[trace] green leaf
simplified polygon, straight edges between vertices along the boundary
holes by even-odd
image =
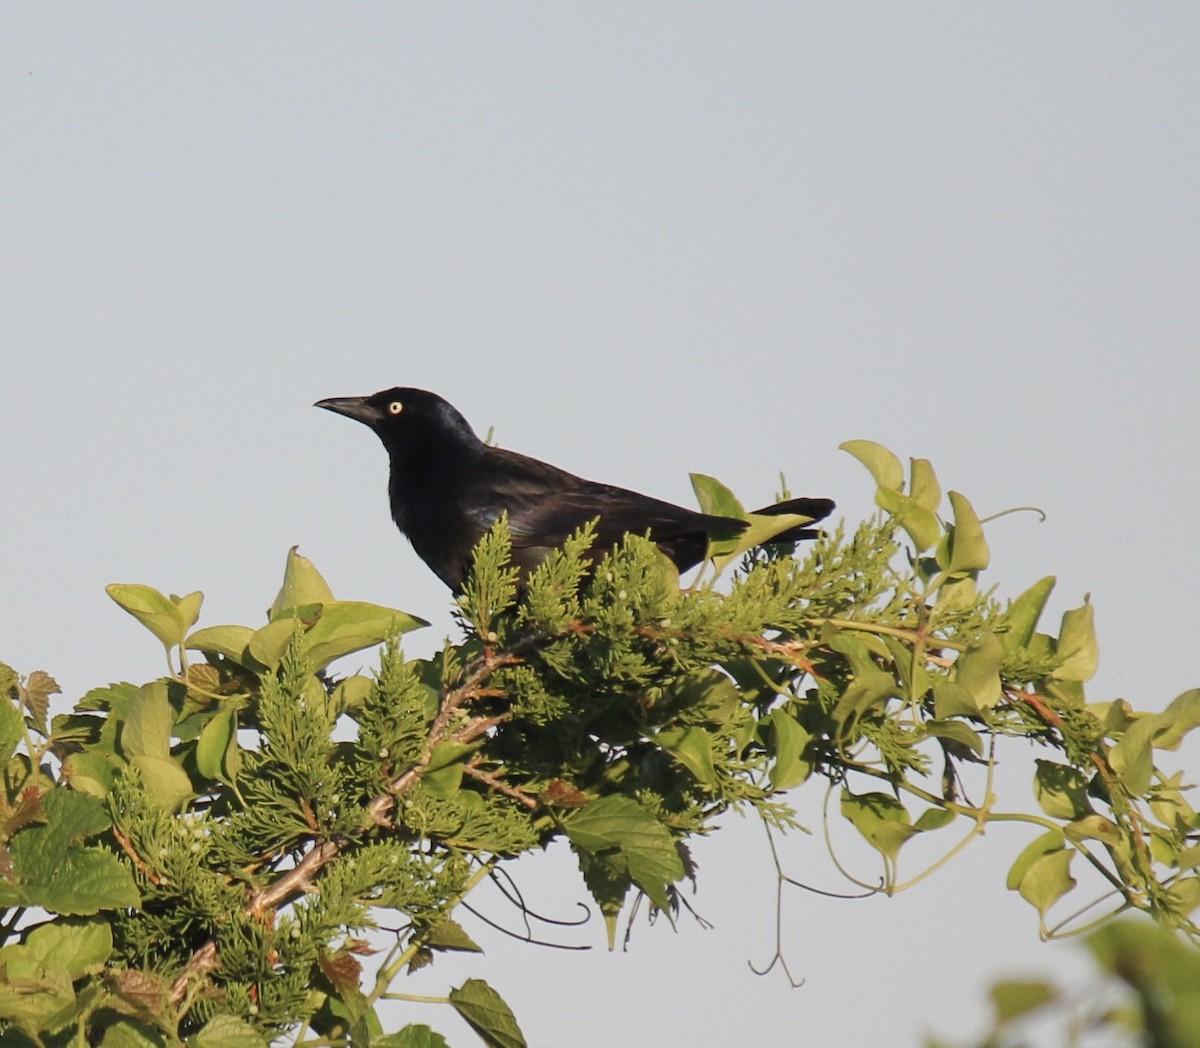
[[[994,983],[989,992],[995,1010],[997,1023],[1006,1023],[1041,1008],[1058,1000],[1058,991],[1048,983],[1039,980],[1017,981],[1012,979]]]
[[[990,557],[982,526],[970,502],[958,492],[952,491],[948,495],[953,511],[955,523],[950,544],[950,559],[945,571],[950,574],[976,572],[987,568]]]
[[[0,952],[0,972],[7,971],[5,977],[0,979],[0,1020],[11,1020],[20,1026],[40,1031],[61,1026],[61,1021],[55,1022],[56,1015],[69,1014],[75,998],[69,974],[61,969],[46,969],[37,966],[23,955],[20,948],[7,947]],[[22,1048],[40,1043],[45,1044],[48,1039],[37,1042],[27,1038],[18,1038],[6,1032],[0,1034],[0,1042],[6,1046],[11,1043]]]
[[[1183,693],[1173,700],[1164,711],[1156,716],[1157,727],[1152,745],[1157,749],[1176,750],[1188,733],[1200,724],[1200,689],[1192,689]]]
[[[483,949],[474,942],[458,922],[446,918],[434,925],[424,936],[424,945],[434,949],[483,953]]]
[[[942,828],[954,822],[957,817],[956,813],[946,808],[936,806],[927,809],[920,815],[914,824],[914,829],[918,832],[927,832]]]
[[[249,658],[247,648],[255,632],[251,627],[236,625],[221,625],[209,627],[194,631],[186,637],[185,646],[188,650],[198,650],[221,655],[240,665],[253,669],[265,668],[256,660],[247,666]]]
[[[1135,796],[1143,795],[1149,788],[1153,773],[1152,743],[1159,726],[1159,716],[1146,714],[1133,721],[1109,753],[1109,764],[1120,780]]]
[[[297,619],[290,617],[278,619],[253,632],[246,646],[246,655],[265,668],[272,670],[277,669],[297,628]]]
[[[974,697],[968,689],[956,682],[941,680],[935,682],[932,689],[934,698],[936,719],[943,722],[952,717],[979,715],[981,710]]]
[[[1056,680],[1085,682],[1095,674],[1098,664],[1098,643],[1095,632],[1093,606],[1085,600],[1084,606],[1066,612],[1063,617],[1058,640],[1057,653],[1061,661],[1051,674]]]
[[[730,489],[714,478],[700,473],[691,473],[690,477],[701,511],[706,514],[742,519],[746,517],[746,510]]]
[[[697,726],[678,726],[660,731],[654,738],[657,743],[690,771],[697,781],[704,785],[715,786],[717,778],[713,760],[711,735],[705,729]]]
[[[121,769],[126,766],[126,762],[116,754],[93,750],[69,755],[64,761],[64,778],[73,789],[103,801],[107,800],[111,790]]]
[[[169,757],[171,732],[173,725],[173,712],[169,702],[166,684],[161,680],[141,687],[122,728],[120,738],[122,752],[129,757],[138,756]]]
[[[333,693],[333,698],[336,708],[340,710],[355,710],[361,708],[374,687],[374,681],[368,676],[357,674],[345,678],[339,682]]]
[[[1127,920],[1108,924],[1089,937],[1088,945],[1100,965],[1121,978],[1136,994],[1145,1023],[1146,1038],[1142,1042],[1161,1048],[1194,1048],[1200,1028],[1200,959],[1194,945],[1161,925]]]
[[[187,1039],[186,1044],[191,1048],[267,1048],[268,1042],[261,1034],[248,1024],[232,1015],[222,1014],[211,1018],[201,1030]]]
[[[134,755],[129,762],[138,769],[146,786],[150,802],[165,811],[173,812],[194,795],[195,791],[188,775],[177,761],[169,756]]]
[[[910,495],[920,507],[935,513],[940,504],[942,495],[940,486],[931,463],[926,458],[910,459]]]
[[[449,1001],[462,1018],[471,1026],[489,1048],[526,1048],[526,1042],[511,1010],[497,992],[481,979],[469,979],[461,987],[450,990]]]
[[[314,671],[321,669],[337,658],[362,649],[379,645],[394,636],[429,625],[426,621],[402,611],[365,602],[349,601],[337,601],[324,604],[318,619],[305,634],[304,645],[310,668]]]
[[[1002,685],[999,671],[1005,657],[1005,648],[995,633],[987,632],[978,637],[956,661],[954,672],[955,682],[969,692],[976,707],[981,710],[993,708],[1002,698]]]
[[[578,847],[595,854],[615,847],[620,850],[628,865],[630,876],[662,910],[670,908],[665,887],[684,876],[683,865],[670,832],[654,818],[652,814],[631,798],[613,795],[592,802],[573,813],[564,823],[567,837]]]
[[[174,594],[169,594],[169,599],[177,608],[185,632],[192,627],[199,618],[199,614],[204,598],[204,594],[198,590],[181,597]]]
[[[875,500],[876,504],[892,516],[896,524],[904,529],[909,535],[918,551],[927,550],[937,543],[942,534],[942,526],[935,513],[928,509],[914,498],[889,488],[880,487],[876,489]]]
[[[1046,760],[1036,760],[1037,768],[1034,783],[1034,793],[1039,804],[1046,813],[1052,817],[1064,820],[1073,820],[1081,817],[1092,811],[1087,796],[1088,779],[1075,768]]]
[[[812,763],[803,757],[812,738],[811,734],[784,708],[776,708],[765,718],[772,730],[774,741],[774,758],[769,771],[769,781],[775,790],[787,790],[799,786],[808,779],[812,772]]]
[[[911,824],[911,817],[902,804],[893,796],[879,792],[856,795],[844,788],[841,792],[841,812],[859,831],[867,841],[889,860],[894,862],[901,846],[917,831]]]
[[[449,1048],[448,1044],[442,1036],[432,1030],[429,1026],[421,1024],[411,1024],[396,1033],[370,1039],[372,1048]]]
[[[24,904],[42,907],[55,913],[67,915],[90,915],[105,910],[140,906],[140,896],[129,872],[113,854],[96,848],[73,848],[64,853],[47,854],[46,849],[36,849],[37,845],[26,847],[24,842],[40,828],[35,828],[16,835],[11,848],[14,868],[20,872],[23,882],[19,887]]]
[[[45,968],[57,968],[66,971],[73,980],[102,969],[113,949],[113,939],[109,922],[101,920],[82,920],[58,918],[38,926],[28,933],[24,945],[30,956]]]
[[[103,1044],[103,1048],[168,1048],[168,1041],[161,1031],[148,1024],[129,1018],[125,1018],[105,1028]],[[174,1047],[178,1042],[173,1040],[170,1044]]]
[[[5,765],[12,756],[24,736],[24,722],[20,713],[15,705],[6,694],[0,693],[0,766]]]
[[[311,561],[298,553],[298,546],[293,546],[288,552],[283,583],[269,611],[269,621],[275,621],[291,610],[304,605],[329,603],[334,601],[334,595]]]
[[[1007,889],[1015,891],[1019,888],[1021,881],[1032,865],[1043,856],[1062,850],[1065,846],[1065,836],[1060,830],[1054,829],[1039,836],[1024,848],[1009,870],[1006,882]]]
[[[951,743],[955,743],[972,751],[978,756],[982,756],[985,749],[984,743],[979,733],[960,720],[946,720],[937,719],[926,721],[924,726],[929,735],[939,738]]]
[[[867,440],[851,440],[841,443],[838,448],[851,454],[868,469],[879,488],[900,491],[903,485],[904,471],[901,461],[890,451],[878,443]]]
[[[762,514],[748,513],[745,517],[748,526],[731,539],[710,539],[708,554],[717,570],[721,571],[748,551],[769,542],[786,531],[812,523],[813,518],[797,514]]]
[[[230,781],[237,772],[236,711],[230,708],[221,711],[211,718],[201,731],[197,741],[196,752],[197,767],[204,778]],[[231,746],[234,752],[231,760]]]
[[[1076,851],[1063,849],[1045,854],[1033,861],[1021,878],[1017,890],[1024,899],[1037,909],[1043,922],[1048,911],[1061,897],[1074,888],[1077,882],[1070,874],[1070,866]]]
[[[1001,638],[1007,651],[1011,652],[1024,648],[1029,644],[1046,603],[1056,583],[1055,576],[1046,576],[1030,587],[1011,604],[1006,613],[1008,628]]]
[[[168,650],[182,642],[184,634],[190,623],[185,623],[184,615],[179,606],[152,587],[139,584],[114,584],[106,586],[106,592],[119,606],[132,615],[154,634]]]

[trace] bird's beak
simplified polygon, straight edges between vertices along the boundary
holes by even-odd
[[[376,409],[367,403],[368,397],[358,397],[342,397],[328,398],[315,402],[314,406],[328,410],[351,418],[373,427],[380,420]]]

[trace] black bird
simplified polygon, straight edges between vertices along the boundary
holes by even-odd
[[[748,527],[744,520],[700,513],[621,488],[586,480],[541,461],[482,442],[457,410],[436,394],[414,388],[393,388],[368,396],[323,399],[314,405],[353,418],[369,426],[379,437],[390,455],[389,500],[393,519],[423,561],[454,591],[464,583],[475,545],[502,514],[506,513],[513,546],[512,562],[528,573],[575,530],[598,518],[594,549],[607,550],[628,533],[648,535],[683,572],[705,556],[709,538],[735,535]],[[799,498],[754,511],[763,514],[796,513],[818,522],[835,508],[831,500]],[[816,531],[796,526],[771,541],[790,542],[816,536]]]

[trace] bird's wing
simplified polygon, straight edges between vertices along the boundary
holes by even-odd
[[[745,528],[744,522],[728,518],[706,515],[619,487],[589,481],[542,462],[502,449],[488,448],[485,468],[478,471],[472,486],[472,501],[478,521],[488,527],[502,512],[506,512],[514,547],[553,547],[561,544],[573,531],[598,518],[597,546],[613,545],[626,533],[643,534],[648,530],[656,541],[712,532],[735,533]]]

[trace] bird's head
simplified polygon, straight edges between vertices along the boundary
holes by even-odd
[[[441,456],[456,448],[475,450],[483,445],[463,416],[449,403],[435,394],[415,388],[395,387],[367,396],[327,398],[316,402],[315,406],[352,418],[370,427],[379,437],[393,458],[407,459],[417,455]]]

